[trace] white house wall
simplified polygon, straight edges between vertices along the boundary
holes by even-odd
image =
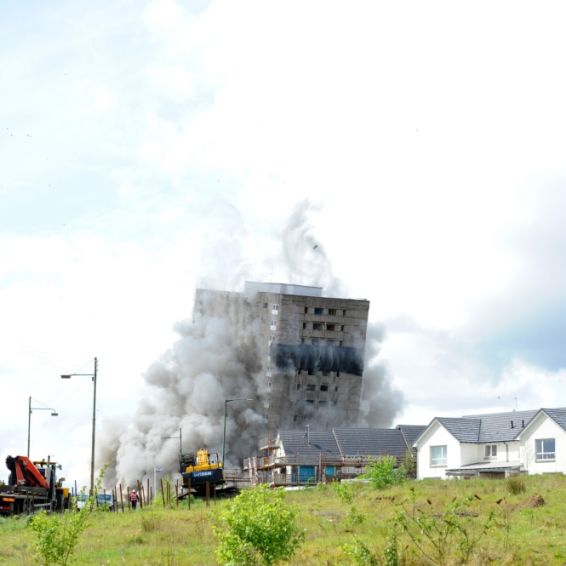
[[[496,442],[476,444],[466,443],[461,445],[461,461],[460,465],[464,466],[477,463],[496,463],[516,462],[520,460],[520,443],[517,441],[512,441],[508,442]],[[497,455],[493,458],[485,458],[485,449],[486,445],[493,445],[494,443],[497,447]]]
[[[457,466],[467,465],[477,463],[482,461],[484,456],[484,447],[476,444],[462,443],[461,446],[461,459]]]
[[[461,451],[459,442],[442,426],[438,422],[434,422],[430,427],[418,441],[417,464],[417,475],[418,479],[433,478],[445,478],[445,469],[460,466]],[[430,466],[430,446],[440,446],[444,444],[447,448],[447,466]]]
[[[566,473],[566,431],[563,429],[545,414],[541,413],[529,426],[521,436],[521,445],[522,459],[529,474],[536,474],[558,472]],[[555,445],[556,459],[553,461],[536,462],[536,454],[535,441],[538,439],[546,439],[548,438],[555,438]]]

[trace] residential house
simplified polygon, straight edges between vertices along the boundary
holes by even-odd
[[[363,473],[368,462],[387,455],[393,456],[398,464],[404,461],[414,442],[426,427],[415,425],[399,425],[393,429],[379,428],[334,428],[329,431],[310,431],[309,427],[300,431],[280,431],[272,441],[264,440],[260,447],[262,454],[245,460],[244,465],[253,481],[272,483],[278,485],[295,485],[353,477]]]
[[[528,474],[566,472],[566,408],[542,409],[466,416],[459,418],[436,417],[417,438],[414,445],[417,450],[417,478],[422,479],[426,478],[467,477],[481,476],[488,477],[499,477],[522,473]]]

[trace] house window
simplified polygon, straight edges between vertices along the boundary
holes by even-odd
[[[266,302],[263,303],[263,308],[267,308],[268,307],[268,303]]]
[[[328,310],[328,314],[333,316],[336,315],[336,309],[329,308]]]
[[[445,467],[447,464],[447,445],[439,445],[437,446],[430,446],[430,467]]]
[[[306,389],[308,391],[315,391],[315,385],[313,384],[307,384]]]
[[[272,304],[272,313],[273,315],[277,315],[278,314],[279,306],[278,304]]]
[[[323,330],[323,323],[313,323],[313,330]]]
[[[328,386],[327,384],[323,384],[320,386],[320,390],[323,391],[328,391]]]
[[[314,310],[314,314],[317,315],[322,315],[324,310],[324,309],[319,307],[315,307]]]
[[[327,324],[326,327],[327,330],[330,331],[334,331],[336,326],[334,325],[336,324]]]
[[[327,404],[326,400],[320,400],[319,402],[319,406],[323,406]]]
[[[302,326],[304,330],[305,329],[307,328],[307,323],[305,322],[304,321]]]
[[[497,456],[497,445],[495,444],[485,445],[485,459],[489,459],[496,458]]]
[[[308,306],[305,306],[304,309],[304,313],[307,314],[308,314]]]
[[[276,330],[277,325],[277,321],[275,320],[271,320],[270,330]]]
[[[299,390],[300,390],[301,386],[301,384],[297,383],[296,385],[296,389]]]
[[[536,457],[536,461],[555,461],[555,438],[549,438],[547,439],[536,439],[535,442]]]

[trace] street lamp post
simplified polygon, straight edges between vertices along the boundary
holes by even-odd
[[[94,359],[94,373],[79,373],[65,374],[61,375],[61,379],[69,379],[74,376],[87,376],[92,378],[93,384],[93,405],[92,428],[91,460],[90,483],[90,494],[94,494],[94,479],[95,457],[95,442],[96,420],[96,399],[97,377],[98,362],[96,356]]]
[[[58,416],[56,409],[49,407],[32,407],[31,402],[32,404],[32,398],[30,395],[28,405],[28,425],[27,448],[27,456],[29,459],[30,453],[30,442],[31,420],[31,415],[33,410],[47,410],[52,411],[50,416]]]
[[[231,399],[225,399],[224,403],[225,407],[224,412],[224,428],[223,435],[222,458],[222,466],[224,470],[225,458],[226,434],[227,416],[227,412],[228,404],[235,401],[255,401],[255,399],[245,398],[235,398]]]

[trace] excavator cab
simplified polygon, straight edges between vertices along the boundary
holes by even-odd
[[[213,488],[224,483],[223,467],[217,453],[209,453],[206,448],[202,448],[197,451],[196,456],[193,454],[181,455],[181,471],[183,478],[183,484],[185,488],[195,491],[200,494],[205,492],[207,483]]]

